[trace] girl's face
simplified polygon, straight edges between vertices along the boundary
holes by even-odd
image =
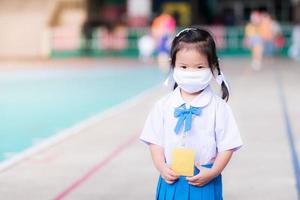
[[[209,68],[209,64],[207,58],[207,56],[201,53],[195,49],[194,48],[188,49],[184,48],[184,49],[179,50],[176,55],[175,66],[175,68],[187,71],[195,71],[200,70],[204,68]]]

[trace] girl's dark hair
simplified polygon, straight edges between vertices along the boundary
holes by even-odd
[[[216,46],[213,38],[209,32],[201,28],[186,28],[177,34],[173,40],[170,53],[171,60],[171,64],[172,70],[175,66],[176,56],[177,52],[181,50],[181,49],[194,48],[200,52],[202,54],[206,55],[209,64],[209,68],[210,68],[213,74],[216,69],[219,76],[220,74],[221,76],[221,71],[220,69],[219,62],[216,51]],[[229,97],[229,91],[224,81],[221,84],[222,95],[222,99],[228,101]],[[174,87],[175,89],[177,86],[177,82]]]

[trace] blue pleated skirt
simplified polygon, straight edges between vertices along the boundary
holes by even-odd
[[[180,176],[178,180],[172,184],[168,184],[160,175],[158,182],[156,194],[156,200],[221,200],[223,199],[222,194],[222,177],[223,176],[219,175],[207,184],[201,187],[188,184],[188,183],[185,176]],[[207,165],[201,165],[204,167],[211,168],[213,164],[209,164]],[[198,174],[199,173],[199,169],[195,167],[194,174]]]

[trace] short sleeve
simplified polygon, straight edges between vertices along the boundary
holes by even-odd
[[[145,123],[144,127],[140,136],[140,140],[146,143],[147,144],[155,144],[161,146],[163,146],[163,113],[162,108],[163,108],[160,103],[161,102],[157,102],[153,107],[148,116]]]
[[[227,103],[225,102],[221,102],[223,103],[220,103],[217,109],[216,116],[216,130],[215,128],[216,138],[217,148],[218,152],[226,151],[227,150],[231,150],[235,151],[242,147],[243,143],[242,142],[241,136],[231,109]]]

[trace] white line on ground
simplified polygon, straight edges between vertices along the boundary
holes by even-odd
[[[157,90],[158,88],[162,87],[162,83],[159,84],[121,103],[105,111],[95,115],[91,117],[76,124],[72,127],[59,132],[52,136],[48,139],[44,140],[36,145],[32,146],[25,150],[4,161],[0,162],[0,173],[12,167],[21,161],[26,159],[33,155],[61,142],[66,139],[78,133],[95,123],[97,123],[103,119],[103,118],[111,116],[123,110],[136,104],[141,99],[148,95],[150,93]]]

